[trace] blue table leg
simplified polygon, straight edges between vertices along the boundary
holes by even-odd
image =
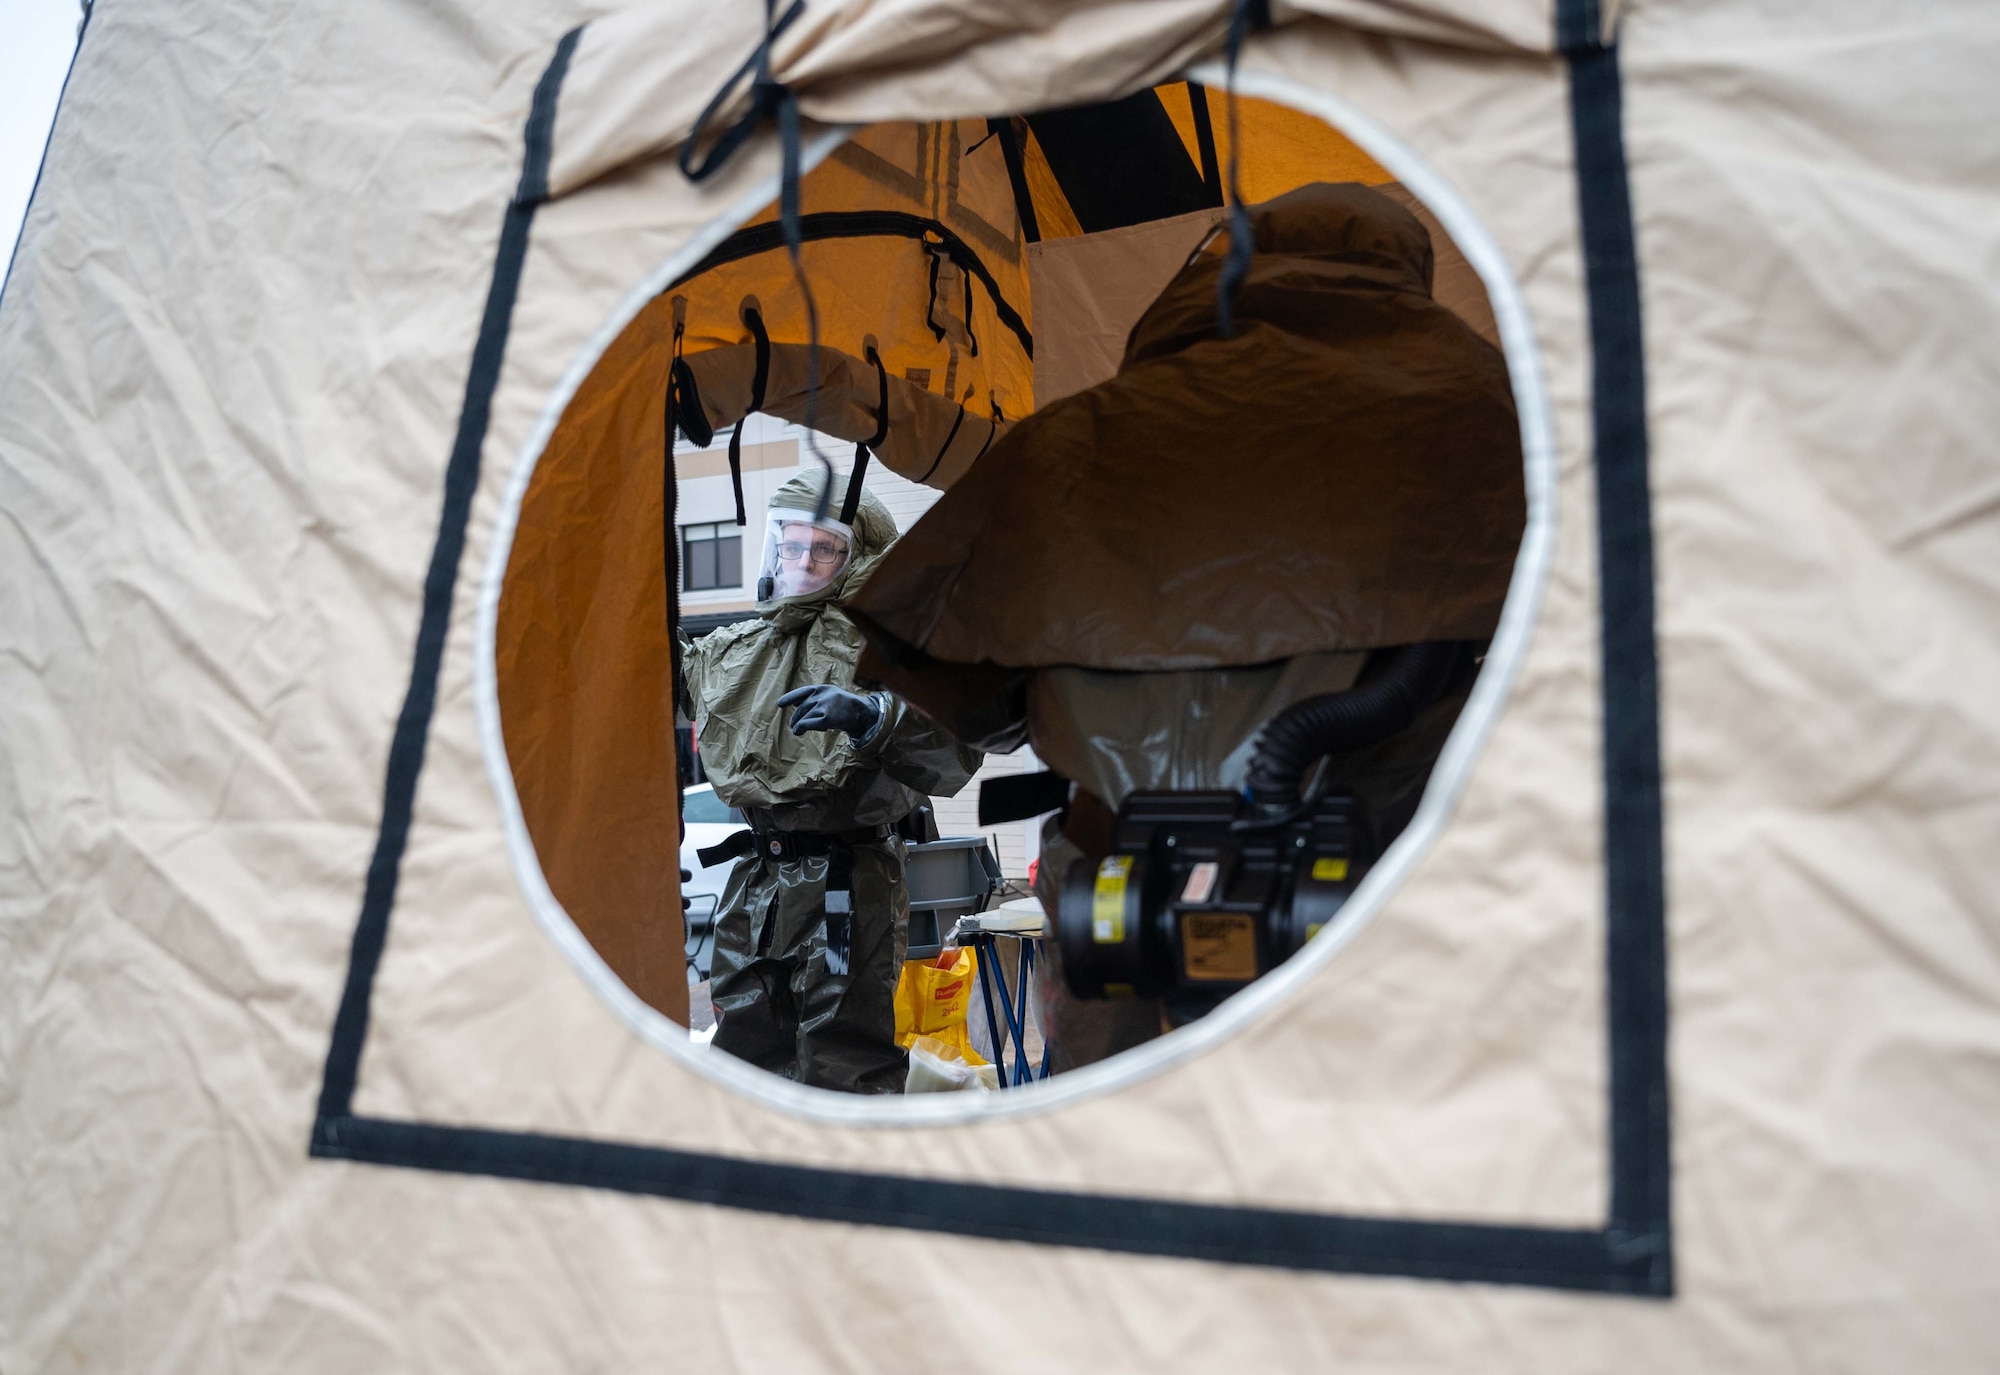
[[[993,982],[1000,981],[1004,991],[1004,980],[997,980],[997,962],[994,972],[995,978],[989,978],[988,964],[995,958],[995,944],[992,935],[980,934],[973,938],[975,957],[983,994],[991,1044],[996,1062],[996,1075],[1005,1087],[1004,1044],[994,1012]]]
[[[1019,1082],[1019,1068],[1021,1060],[1021,1030],[1015,1009],[1015,993],[1006,983],[1003,963],[998,958],[998,937],[988,935],[987,939],[992,943],[995,981],[998,988],[1001,1014],[1005,1019],[1009,1040],[1015,1052],[1012,1071],[1008,1069],[1003,1050],[1000,1056],[1000,1077],[1003,1086],[1016,1086]]]
[[[1016,1055],[1014,1081],[1016,1085],[1033,1082],[1033,1071],[1027,1055],[1026,1038],[1029,987],[1032,970],[1032,942],[1023,939],[1018,942],[1019,950],[1017,961],[1017,984],[1014,1015],[1011,1019]]]

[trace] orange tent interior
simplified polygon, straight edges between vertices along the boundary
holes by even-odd
[[[665,463],[669,378],[678,357],[700,378],[697,436],[752,409],[753,314],[771,341],[771,383],[756,409],[804,422],[810,392],[814,429],[850,441],[871,436],[886,397],[891,430],[875,457],[907,478],[947,487],[1008,424],[1035,409],[1037,390],[1072,392],[1104,367],[1068,344],[1105,325],[1101,308],[1078,309],[1072,284],[1100,241],[1124,274],[1133,317],[1221,218],[1233,140],[1223,97],[1176,82],[1103,106],[1005,119],[873,126],[861,132],[801,180],[802,267],[818,317],[819,386],[805,370],[808,312],[772,204],[643,309],[605,353],[564,412],[525,494],[498,613],[497,670],[504,736],[529,832],[553,893],[610,966],[649,1004],[685,1022],[687,994],[679,897],[669,580],[674,550]],[[1242,97],[1237,110],[1242,198],[1255,203],[1313,181],[1389,182],[1388,174],[1335,129],[1286,107]],[[1430,219],[1438,254],[1438,296],[1492,339],[1492,321],[1476,279]]]

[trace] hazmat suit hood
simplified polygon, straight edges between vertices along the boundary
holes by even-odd
[[[847,484],[845,476],[803,471],[781,486],[768,503],[767,518],[775,521],[779,512],[813,513],[824,495],[828,498],[825,526],[840,530],[850,545],[845,563],[825,586],[796,596],[775,596],[758,602],[756,611],[766,622],[786,631],[795,631],[816,620],[825,606],[842,601],[851,591],[858,589],[899,534],[893,516],[873,493],[863,490],[851,524],[842,524],[838,519]]]
[[[1233,336],[1222,338],[1215,315],[1220,253],[1197,253],[1133,327],[1118,375],[1025,417],[958,481],[852,597],[851,612],[872,640],[864,667],[973,744],[1008,749],[1028,736],[1029,671],[1059,667],[1149,673],[1246,668],[1311,655],[1491,636],[1504,601],[1526,516],[1519,429],[1506,365],[1499,352],[1430,295],[1434,250],[1414,215],[1376,190],[1347,184],[1307,186],[1250,211],[1258,250],[1237,296]]]

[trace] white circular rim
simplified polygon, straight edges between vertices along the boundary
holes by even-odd
[[[1432,211],[1484,282],[1496,318],[1521,424],[1527,513],[1522,543],[1485,665],[1440,755],[1418,809],[1404,832],[1363,880],[1334,923],[1297,955],[1201,1020],[1111,1059],[1037,1084],[1002,1091],[918,1096],[854,1096],[801,1086],[690,1042],[688,1030],[636,997],[591,946],[550,890],[527,832],[501,729],[495,654],[499,600],[522,503],[537,463],[571,398],[614,340],[658,293],[777,197],[777,178],[762,183],[639,284],[580,351],[546,404],[517,462],[502,503],[476,606],[475,701],[482,750],[503,818],[511,862],[537,922],[597,994],[636,1034],[690,1070],[778,1112],[820,1124],[866,1127],[931,1127],[1049,1112],[1130,1087],[1207,1052],[1289,999],[1372,922],[1442,832],[1503,709],[1529,645],[1554,547],[1556,466],[1552,427],[1539,357],[1524,300],[1502,252],[1455,188],[1395,134],[1338,96],[1268,72],[1239,69],[1236,89],[1317,116],[1349,137]],[[854,132],[838,128],[813,140],[802,162],[809,171]],[[1219,61],[1191,67],[1188,77],[1221,90],[1228,76]]]

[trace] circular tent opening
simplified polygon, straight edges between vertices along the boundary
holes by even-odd
[[[1411,713],[1387,744],[1329,754],[1306,736],[1299,799],[1343,791],[1365,798],[1351,864],[1300,870],[1338,878],[1279,950],[1262,928],[1246,948],[1225,922],[1205,954],[1181,940],[1171,958],[1227,975],[1191,997],[1132,987],[1117,965],[1049,976],[1053,938],[1029,1013],[1027,1070],[1087,1064],[1199,1016],[1320,934],[1411,818],[1496,627],[1525,523],[1520,437],[1492,306],[1479,276],[1430,210],[1356,144],[1321,120],[1271,101],[1239,96],[1237,149],[1219,97],[1178,81],[1105,105],[1014,118],[866,127],[801,180],[797,273],[775,201],[660,291],[603,352],[565,409],[522,494],[493,636],[499,720],[525,827],[551,895],[610,970],[654,1010],[687,1021],[690,960],[679,898],[681,788],[695,774],[676,730],[676,637],[727,618],[683,616],[680,596],[752,581],[766,493],[794,475],[814,476],[837,515],[854,468],[947,494],[846,602],[868,646],[859,667],[968,741],[998,751],[1029,741],[1070,786],[1036,893],[1052,909],[1072,873],[1100,910],[1133,795],[1242,791],[1266,722],[1303,699],[1409,676],[1410,644],[1439,643]],[[1227,357],[1183,346],[1216,338],[1213,289],[1231,248],[1223,184],[1233,155],[1257,236]],[[1229,890],[1214,868],[1131,887],[1131,912]],[[676,519],[687,483],[732,486],[747,519]],[[1177,432],[1160,418],[1218,380],[1229,398]],[[1133,384],[1141,364],[1171,355],[1195,371]],[[780,421],[805,442],[757,445],[750,437]],[[728,780],[699,804],[726,816]]]

